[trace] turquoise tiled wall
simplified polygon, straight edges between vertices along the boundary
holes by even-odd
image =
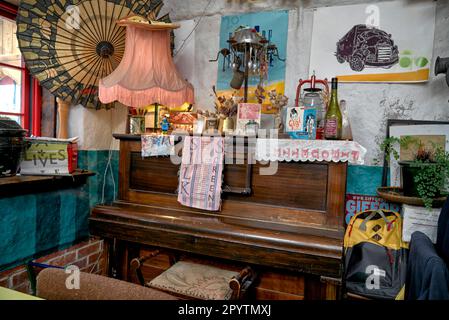
[[[0,198],[0,271],[16,266],[32,258],[38,257],[55,250],[67,247],[80,240],[87,238],[89,234],[88,225],[88,218],[91,207],[101,202],[105,169],[108,161],[109,151],[80,151],[78,167],[96,172],[95,177],[90,177],[85,185],[77,188],[38,193],[13,197]],[[104,197],[104,203],[111,202],[115,196],[112,180],[111,170],[107,170]],[[111,164],[116,186],[118,178],[118,151],[112,151],[111,156]]]
[[[108,203],[112,202],[116,197],[118,190],[118,167],[119,151],[111,151],[111,157],[110,166],[107,170],[105,176],[105,171],[108,164],[109,155],[109,151],[105,150],[95,151],[89,151],[81,150],[79,153],[79,159],[78,164],[79,168],[87,169],[96,173],[96,175],[90,178],[88,183],[90,198],[90,207],[102,202],[103,199],[103,181],[106,181],[104,189],[104,200],[103,202]],[[114,190],[114,184],[115,186],[115,193]]]
[[[376,166],[352,165],[348,165],[347,182],[347,193],[350,194],[373,195],[376,195],[376,189],[381,186],[382,178],[382,167]]]

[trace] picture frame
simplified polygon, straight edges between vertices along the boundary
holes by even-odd
[[[316,137],[317,112],[315,108],[306,109],[303,107],[288,107],[286,110],[285,133],[289,134],[293,139],[314,140]]]
[[[240,134],[245,134],[245,127],[248,122],[253,121],[257,123],[260,129],[261,119],[262,105],[254,103],[239,103],[237,113],[236,132]]]
[[[412,120],[392,119],[388,119],[387,122],[386,138],[395,137],[412,136],[420,136],[418,137],[429,136],[435,137],[444,136],[444,147],[447,152],[449,149],[449,121]],[[391,156],[389,160],[384,154],[382,176],[382,186],[388,186],[388,173],[390,176],[390,186],[401,186],[400,177],[400,173],[399,166],[396,160]],[[399,155],[401,150],[397,150]]]

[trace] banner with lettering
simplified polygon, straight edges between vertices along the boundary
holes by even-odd
[[[258,138],[256,146],[256,160],[261,161],[316,161],[339,162],[345,162],[362,165],[366,154],[366,149],[358,143],[354,141],[306,140],[286,139],[268,139]]]
[[[381,198],[376,196],[372,196],[352,194],[347,194],[346,196],[345,217],[345,221],[348,225],[350,220],[356,213],[368,210],[373,210],[384,209],[393,211],[400,212],[401,208],[400,204],[394,203],[390,203]]]

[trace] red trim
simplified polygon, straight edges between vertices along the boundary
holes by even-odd
[[[32,127],[32,134],[35,136],[40,136],[41,134],[41,119],[42,105],[41,88],[38,81],[37,81],[34,77],[32,83],[33,88],[32,93],[33,91],[33,95],[32,116],[33,114],[32,120],[33,124]]]
[[[0,15],[9,19],[14,20],[15,20],[17,15],[18,7],[12,4],[8,3],[4,1],[0,1]]]
[[[23,128],[27,130],[28,130],[28,134],[30,134],[30,92],[31,88],[30,81],[30,76],[28,70],[24,69],[22,72],[22,112],[24,113],[23,120]]]
[[[74,143],[69,143],[67,147],[68,157],[68,169],[69,173],[71,173],[77,169],[78,157],[78,146],[76,142]]]
[[[24,113],[20,113],[4,112],[0,111],[0,115],[4,115],[17,116],[24,116]]]
[[[27,130],[29,135],[31,132],[30,121],[30,116],[32,111],[32,135],[41,136],[41,119],[42,103],[41,88],[37,80],[33,79],[32,84],[29,71],[27,70],[22,61],[22,66],[16,66],[3,63],[0,62],[0,66],[11,68],[22,71],[21,106],[21,113],[16,114],[3,112],[1,114],[17,115],[23,117],[22,127]],[[8,19],[15,20],[18,12],[18,7],[2,0],[0,0],[0,16]],[[31,103],[31,98],[32,100],[32,106]]]
[[[9,64],[7,64],[0,62],[0,66],[4,67],[13,68],[11,69],[21,70],[25,69],[25,67],[21,67]]]

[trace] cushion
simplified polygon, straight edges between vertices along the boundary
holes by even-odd
[[[229,282],[233,276],[238,275],[238,272],[226,270],[210,266],[188,262],[180,261],[147,284],[151,287],[178,294],[185,296],[207,300],[229,300],[232,295],[232,291],[229,286]]]
[[[66,286],[66,281],[69,275],[62,269],[47,268],[41,271],[37,278],[37,296],[49,300],[177,300],[177,298],[166,293],[154,289],[99,275],[80,272],[80,286],[79,290],[75,289],[68,289]]]

